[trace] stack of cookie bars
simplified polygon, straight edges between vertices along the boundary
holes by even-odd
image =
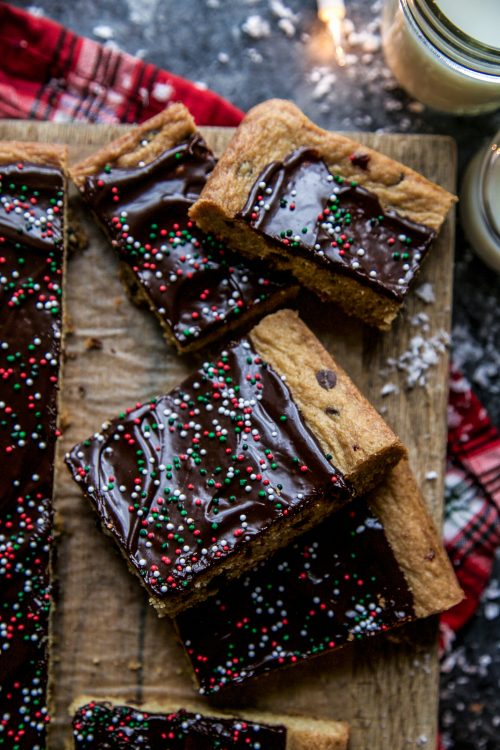
[[[367,323],[388,330],[455,198],[401,164],[339,135],[320,130],[289,102],[269,101],[251,110],[217,163],[183,105],[175,105],[70,169],[70,176],[119,256],[123,279],[133,300],[152,309],[167,339],[181,354],[204,349],[194,373],[170,392],[135,405],[68,452],[65,462],[96,512],[103,531],[112,538],[160,616],[174,617],[200,693],[209,695],[283,667],[453,606],[462,595],[409,466],[405,447],[295,312],[284,308],[303,285]],[[1,623],[9,669],[0,699],[8,704],[4,730],[18,747],[44,748],[53,474],[62,329],[61,297],[64,256],[65,153],[57,149],[11,143],[0,152],[1,331],[0,448],[7,455],[2,510],[5,593]],[[276,715],[203,713],[203,704],[127,706],[82,696],[73,707],[75,748],[155,747],[165,737],[173,748],[343,748],[348,745],[346,723]]]

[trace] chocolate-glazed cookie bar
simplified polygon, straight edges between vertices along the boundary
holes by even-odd
[[[348,138],[319,129],[291,102],[271,100],[250,109],[189,214],[200,227],[223,237],[247,257],[266,259],[271,266],[292,272],[299,281],[324,299],[336,302],[349,314],[384,330],[390,327],[455,198],[446,191],[405,166]]]
[[[160,615],[173,615],[210,595],[223,579],[237,576],[340,507],[354,495],[371,487],[405,454],[404,447],[295,313],[282,311],[265,318],[250,334],[208,361],[172,392],[126,411],[66,455],[66,464],[97,512],[104,530],[114,538],[132,570],[140,577]]]
[[[47,719],[47,699],[49,610],[51,602],[50,561],[53,511],[52,504],[55,450],[58,411],[57,404],[58,380],[61,355],[63,270],[65,257],[64,224],[66,151],[62,148],[31,143],[0,142],[0,446],[1,468],[0,491],[0,727],[0,747],[44,750]]]
[[[177,618],[177,628],[193,667],[201,694],[214,693],[227,686],[240,684],[260,674],[302,662],[314,656],[383,632],[403,623],[443,611],[460,601],[463,596],[437,533],[429,517],[407,462],[403,461],[391,471],[380,487],[366,498],[358,498],[237,582],[221,587],[218,595]]]
[[[117,252],[122,264],[123,278],[134,300],[150,307],[160,321],[167,339],[181,352],[193,351],[274,309],[297,293],[297,284],[289,277],[275,273],[270,276],[264,266],[244,260],[230,251],[222,241],[201,231],[188,216],[188,210],[197,199],[216,163],[216,159],[199,134],[189,113],[181,104],[175,104],[72,168],[71,175]]]
[[[182,708],[150,704],[139,707],[120,705],[110,701],[91,701],[75,709],[73,723],[74,750],[123,750],[127,748],[142,748],[146,750],[159,750],[164,747],[173,750],[239,750],[308,750],[312,747],[322,750],[346,750],[348,741],[348,727],[346,723],[310,718],[251,712],[235,717],[228,713],[212,712],[203,715],[199,707],[193,706]]]

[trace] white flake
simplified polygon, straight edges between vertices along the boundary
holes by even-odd
[[[261,16],[257,15],[250,15],[243,24],[242,27],[243,32],[254,39],[260,39],[270,36],[271,30],[269,22]]]
[[[396,358],[388,358],[386,362],[390,371],[396,370],[405,374],[405,386],[409,389],[416,387],[427,387],[429,370],[437,365],[441,357],[446,351],[450,342],[449,334],[444,330],[440,330],[427,338],[419,333],[411,338],[407,349]],[[424,322],[424,327],[428,324]]]
[[[153,98],[154,98],[158,101],[164,102],[170,99],[174,91],[172,86],[168,83],[157,82],[154,86],[152,93]]]
[[[385,397],[391,394],[395,393],[399,393],[399,389],[397,385],[393,383],[389,382],[384,385],[380,391],[380,396]]]
[[[104,24],[100,24],[93,28],[93,32],[94,36],[104,40],[109,40],[114,37],[114,33],[113,28],[109,26]]]
[[[417,287],[415,291],[416,296],[427,304],[433,304],[436,300],[432,283],[426,282]]]
[[[254,48],[247,48],[246,53],[249,58],[253,63],[258,64],[262,63],[264,58],[263,57],[260,52]]]
[[[283,18],[278,21],[278,27],[284,32],[286,36],[290,38],[294,36],[296,29],[293,23],[289,19]]]

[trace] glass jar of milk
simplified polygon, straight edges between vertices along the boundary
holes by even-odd
[[[382,29],[383,47],[386,61],[400,84],[413,96],[425,104],[442,111],[460,114],[477,114],[500,108],[500,0],[385,0]]]
[[[498,131],[494,139],[479,151],[470,162],[464,175],[460,197],[460,209],[463,228],[473,248],[477,253],[491,268],[500,273],[500,131]]]

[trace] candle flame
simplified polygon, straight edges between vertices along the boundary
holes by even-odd
[[[343,35],[343,21],[345,17],[345,8],[343,0],[319,0],[318,5],[318,18],[327,25],[333,41],[337,61],[340,66],[344,66],[346,63],[345,53],[342,45]]]

